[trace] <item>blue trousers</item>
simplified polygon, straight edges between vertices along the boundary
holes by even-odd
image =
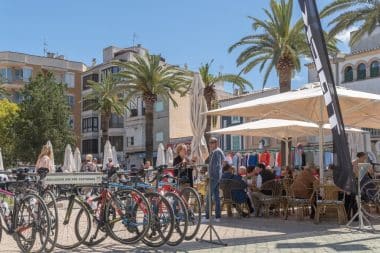
[[[221,207],[219,193],[219,183],[220,182],[211,180],[210,182],[211,184],[211,197],[213,201],[214,199],[215,205],[215,217],[217,218],[221,218]],[[209,192],[208,194],[209,189],[209,187],[207,192],[206,199],[206,218],[208,218],[210,217],[209,212]]]

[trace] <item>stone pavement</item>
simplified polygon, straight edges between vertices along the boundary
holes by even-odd
[[[215,227],[219,235],[228,246],[227,247],[219,246],[203,242],[192,241],[184,242],[180,245],[176,247],[165,246],[155,249],[149,248],[142,244],[134,245],[122,245],[109,239],[98,246],[92,248],[80,247],[71,251],[56,249],[58,253],[69,252],[89,252],[93,253],[102,252],[116,253],[127,252],[250,252],[269,253],[280,252],[380,252],[380,234],[360,232],[337,225],[335,221],[331,220],[322,220],[320,225],[315,225],[309,220],[299,221],[292,219],[285,221],[281,217],[261,218],[250,217],[241,219],[235,218],[224,218],[221,222],[216,224]],[[4,235],[0,245],[0,252],[12,253],[19,252],[16,244],[11,237]],[[204,231],[207,225],[202,225],[199,235]],[[380,224],[375,227],[380,231]],[[205,239],[209,239],[208,235]]]

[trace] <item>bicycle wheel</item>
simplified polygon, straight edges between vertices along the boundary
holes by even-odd
[[[91,218],[91,228],[89,234],[85,240],[83,242],[84,245],[89,246],[91,247],[99,244],[104,241],[107,237],[108,236],[104,225],[105,224],[104,219],[104,210],[100,210],[99,211],[100,213],[97,217],[98,210],[96,209],[102,207],[98,207],[94,210],[92,209],[90,205],[86,205],[88,211],[89,211]],[[81,238],[80,231],[80,223],[78,218],[76,221],[75,228],[76,237]],[[97,197],[92,200],[92,202],[95,206],[98,202],[99,204],[100,197]],[[85,210],[81,209],[79,213],[80,216],[83,211]],[[102,209],[104,209],[104,207],[103,206]],[[103,211],[103,215],[101,214]]]
[[[170,204],[173,210],[174,214],[174,229],[172,235],[168,241],[167,240],[167,244],[171,246],[175,246],[181,243],[184,239],[186,235],[188,226],[188,217],[186,207],[181,197],[176,194],[172,192],[167,192],[164,196],[166,197]]]
[[[195,237],[199,230],[201,222],[201,218],[202,212],[201,207],[201,203],[199,195],[196,190],[190,187],[185,187],[180,192],[182,199],[185,203],[188,213],[188,229],[185,238],[185,240],[191,240]]]
[[[170,238],[172,234],[174,227],[174,213],[168,200],[163,196],[157,193],[152,192],[144,194],[148,201],[150,205],[151,215],[150,227],[148,231],[142,240],[147,246],[154,247],[158,247],[164,245]]]
[[[105,216],[107,233],[115,240],[124,244],[132,244],[136,243],[142,239],[150,227],[150,210],[148,201],[139,191],[132,189],[122,190],[113,193],[112,198],[107,203]]]
[[[50,218],[51,222],[51,228],[50,233],[48,237],[48,242],[45,249],[45,252],[51,252],[54,250],[56,242],[57,242],[58,234],[58,225],[57,221],[58,217],[58,208],[57,210],[55,195],[49,190],[47,190],[43,192],[42,197],[44,200],[46,204],[49,211]]]
[[[73,195],[67,197],[65,196],[58,197],[56,200],[56,204],[58,209],[58,218],[57,222],[59,227],[59,233],[56,245],[56,247],[63,249],[72,249],[82,244],[89,234],[91,227],[91,220],[90,215],[85,205],[80,201]],[[76,229],[76,224],[79,223],[79,230],[80,237],[77,236]]]
[[[37,195],[33,193],[27,193],[22,199],[17,209],[14,214],[15,230],[16,232],[14,236],[18,246],[22,252],[28,252],[39,253],[44,252],[49,239],[48,236],[50,234],[51,222],[48,209],[45,203],[42,198]]]

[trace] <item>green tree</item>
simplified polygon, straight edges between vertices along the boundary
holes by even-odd
[[[339,14],[329,22],[329,26],[333,26],[329,32],[329,37],[335,37],[339,33],[347,29],[356,25],[359,25],[358,29],[352,33],[350,40],[350,44],[351,46],[357,42],[364,35],[368,33],[370,35],[374,31],[376,27],[380,25],[380,0],[336,0],[326,6],[321,12],[321,17],[331,16],[335,14]]]
[[[211,62],[204,64],[203,63],[199,69],[199,72],[203,81],[205,86],[204,91],[204,96],[206,100],[207,107],[209,110],[216,109],[217,105],[217,96],[215,86],[218,82],[228,82],[236,85],[239,89],[244,90],[247,86],[253,89],[253,87],[251,83],[238,75],[228,74],[220,74],[216,76],[210,73],[210,68],[213,62],[213,59]],[[207,144],[211,135],[207,133],[211,130],[212,120],[212,116],[207,116],[206,132],[205,136]]]
[[[123,91],[124,87],[114,75],[109,74],[104,76],[103,80],[100,82],[88,81],[90,86],[93,90],[84,98],[92,100],[91,107],[96,111],[100,112],[101,116],[102,140],[103,145],[109,138],[108,132],[110,119],[113,113],[119,116],[123,115],[124,111],[126,107],[123,98]]]
[[[247,36],[243,38],[229,48],[229,52],[239,47],[246,47],[239,55],[236,62],[239,67],[245,64],[242,70],[244,73],[248,73],[255,67],[259,67],[260,72],[265,68],[263,88],[267,81],[269,74],[275,69],[279,78],[279,82],[280,92],[285,92],[291,90],[291,80],[293,75],[300,70],[301,66],[300,58],[303,56],[310,56],[310,52],[305,33],[303,20],[299,19],[293,26],[292,22],[293,0],[282,0],[279,2],[275,0],[270,0],[270,10],[263,9],[267,17],[264,21],[254,17],[248,17],[253,20],[252,27],[255,34]],[[329,52],[337,52],[336,39],[331,39],[328,44]]]
[[[54,156],[56,164],[62,164],[65,146],[74,142],[74,133],[69,124],[70,109],[68,103],[65,92],[67,88],[65,84],[56,82],[52,73],[48,72],[46,73],[40,73],[26,86],[22,92],[23,100],[20,105],[19,119],[15,125],[17,136],[16,140],[19,159],[25,162],[35,163],[38,155],[43,145],[49,140],[53,143]]]
[[[151,55],[147,52],[145,56],[135,55],[135,61],[123,62],[115,62],[123,69],[120,73],[121,78],[125,81],[125,90],[127,94],[127,101],[138,95],[142,95],[142,98],[145,104],[145,137],[146,159],[151,161],[153,157],[153,130],[154,122],[153,118],[154,106],[158,97],[160,97],[167,102],[171,101],[175,107],[177,104],[172,95],[176,93],[183,95],[185,95],[188,91],[191,79],[189,73],[162,62],[160,55]]]
[[[0,102],[0,146],[2,153],[5,168],[15,164],[16,160],[16,144],[14,140],[16,135],[14,127],[15,122],[17,121],[19,109],[18,105],[9,101],[8,99],[1,99]]]

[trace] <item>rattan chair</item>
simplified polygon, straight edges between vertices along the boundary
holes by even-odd
[[[314,187],[315,196],[317,196],[316,204],[315,223],[318,224],[320,220],[320,213],[326,209],[331,208],[336,209],[337,213],[338,219],[339,224],[345,224],[347,221],[347,217],[345,209],[344,204],[345,193],[338,188],[337,186],[333,185],[321,185],[315,184]]]
[[[232,191],[237,190],[246,190],[246,185],[242,184],[243,183],[236,180],[230,179],[221,179],[219,182],[219,188],[222,190],[223,194],[222,209],[225,205],[227,209],[228,216],[232,216],[232,207],[233,205],[236,209],[239,215],[239,217],[248,216],[249,216],[249,208],[246,201],[239,203],[234,200],[233,197]]]

